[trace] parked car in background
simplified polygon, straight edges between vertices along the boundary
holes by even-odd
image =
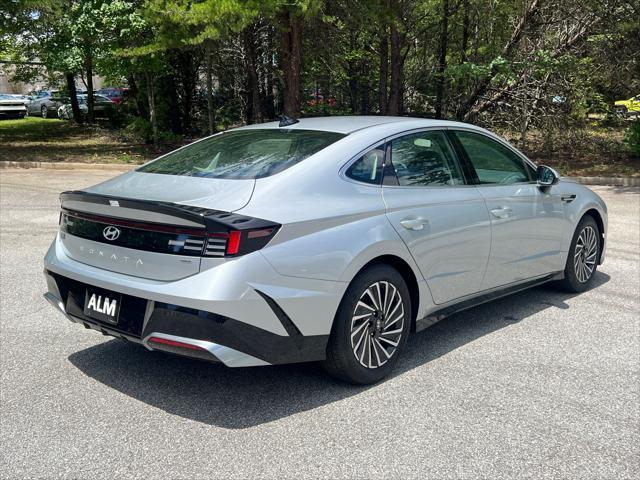
[[[22,101],[22,103],[27,107],[30,101],[30,100],[29,96],[21,94],[6,94],[18,100]]]
[[[637,115],[640,114],[640,94],[627,100],[619,100],[614,103],[615,109],[618,114],[625,115],[633,114]]]
[[[24,103],[21,99],[9,94],[0,94],[0,118],[14,118],[18,119],[22,118],[26,115],[27,111],[26,107]]]
[[[130,89],[126,88],[108,87],[110,88],[103,88],[96,91],[96,95],[97,94],[104,96],[111,100],[115,105],[120,105],[128,94],[129,90]]]
[[[110,118],[115,110],[115,103],[105,96],[94,94],[94,116],[97,118]],[[58,118],[69,120],[73,118],[72,106],[69,99],[66,99],[65,103],[58,108]],[[88,115],[87,95],[77,95],[80,110],[82,115]]]
[[[41,118],[55,117],[58,108],[62,103],[62,99],[59,95],[59,90],[41,90],[36,92],[32,92],[30,95],[30,100],[27,106],[27,113],[30,115],[38,115],[43,117]]]

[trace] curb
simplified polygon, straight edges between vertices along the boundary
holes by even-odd
[[[0,170],[12,168],[21,169],[30,169],[34,168],[41,169],[66,170],[103,170],[125,172],[140,165],[138,164],[96,164],[76,162],[44,162],[28,161],[24,162],[12,161],[0,161]]]
[[[62,170],[103,170],[124,172],[141,165],[139,164],[97,164],[74,162],[40,162],[28,161],[24,162],[12,161],[0,161],[0,170],[11,168],[20,168],[27,169],[32,168]],[[586,185],[617,186],[632,187],[640,187],[640,177],[604,177],[600,176],[594,177],[580,177],[565,177],[576,182]]]
[[[603,177],[599,176],[597,177],[566,177],[569,179],[584,185],[616,186],[633,187],[640,187],[640,177]]]

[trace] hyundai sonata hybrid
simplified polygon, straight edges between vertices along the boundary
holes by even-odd
[[[470,124],[400,117],[353,117],[284,120],[234,129],[202,139],[94,187],[62,193],[59,231],[44,259],[48,301],[72,321],[102,333],[144,345],[148,349],[214,361],[232,367],[319,361],[331,375],[350,382],[364,384],[379,381],[393,369],[410,335],[455,312],[545,282],[554,281],[570,292],[581,292],[590,285],[604,257],[608,210],[600,197],[586,187],[562,178],[550,167],[537,166],[500,137]]]

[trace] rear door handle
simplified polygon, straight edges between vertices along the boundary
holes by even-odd
[[[492,215],[497,218],[501,219],[505,219],[511,217],[513,213],[512,209],[508,207],[504,206],[497,208],[491,210]]]
[[[423,229],[425,225],[428,225],[428,220],[420,217],[416,218],[412,217],[410,218],[406,218],[399,222],[404,228],[409,230],[418,231]]]

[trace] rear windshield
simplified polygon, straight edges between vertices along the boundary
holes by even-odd
[[[340,133],[305,130],[255,129],[257,130],[231,131],[194,143],[139,168],[140,172],[215,178],[248,179],[267,177],[280,172],[301,161],[345,136]]]

